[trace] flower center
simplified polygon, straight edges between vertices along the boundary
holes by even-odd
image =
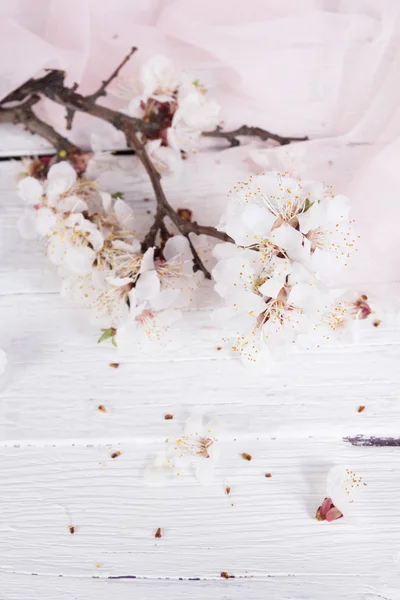
[[[367,302],[368,298],[366,295],[363,295],[353,303],[353,313],[355,316],[354,318],[362,320],[368,318],[372,314],[372,310],[370,306]]]
[[[204,458],[210,458],[208,450],[214,443],[216,441],[215,438],[198,436],[195,434],[187,436],[184,435],[177,439],[174,449],[193,456],[198,456]],[[182,457],[183,453],[179,456]]]

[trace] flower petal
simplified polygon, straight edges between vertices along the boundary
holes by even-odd
[[[70,182],[70,188],[76,180],[77,176],[76,172],[72,166],[66,161],[60,161],[50,167],[48,174],[48,180],[52,180],[57,178],[61,178]]]
[[[33,239],[37,238],[36,220],[35,209],[27,209],[19,216],[17,223],[17,228],[22,238],[27,239]]]
[[[106,281],[111,285],[117,287],[123,287],[128,284],[132,283],[132,279],[129,277],[120,278],[116,277],[108,276],[110,277],[106,277]]]
[[[152,270],[141,273],[138,279],[135,287],[138,299],[142,301],[145,300],[150,300],[155,297],[159,294],[161,285],[160,280],[156,271]]]
[[[51,209],[46,207],[43,207],[37,210],[36,217],[36,229],[39,235],[44,236],[49,235],[52,230],[57,222],[57,217],[55,213]]]
[[[159,311],[167,309],[171,307],[175,304],[178,299],[180,295],[180,290],[161,290],[155,297],[150,300],[151,308],[156,311]]]
[[[114,206],[114,211],[119,225],[123,230],[128,231],[133,231],[135,219],[134,218],[134,213],[131,207],[124,201],[120,199],[116,199]]]
[[[64,161],[52,166],[49,171],[48,176],[46,190],[46,194],[50,203],[52,204],[58,199],[60,195],[68,191],[75,183],[77,176],[76,172],[70,164]]]
[[[154,248],[149,248],[144,254],[142,258],[140,269],[140,273],[143,273],[147,271],[155,269],[154,268]]]
[[[61,212],[82,212],[88,210],[88,206],[86,202],[77,195],[71,195],[60,199],[57,203],[57,210]]]
[[[21,180],[18,184],[18,190],[19,196],[29,204],[33,205],[37,204],[41,200],[43,193],[43,188],[39,181],[32,177],[26,177]]]
[[[190,258],[190,248],[188,240],[183,236],[177,235],[168,239],[165,245],[163,252],[165,259],[169,261],[177,257],[179,257],[182,261],[185,257]]]
[[[214,466],[212,458],[205,458],[199,457],[195,462],[195,474],[196,478],[201,485],[208,485],[213,482],[214,474]]]
[[[104,241],[103,236],[100,231],[96,230],[94,230],[88,235],[90,243],[95,251],[99,251],[103,247]]]
[[[92,269],[94,261],[96,257],[95,253],[92,249],[88,247],[76,246],[70,246],[66,249],[65,256],[65,265],[71,272],[76,273],[82,275],[88,273]]]

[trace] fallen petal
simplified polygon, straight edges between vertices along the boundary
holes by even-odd
[[[343,517],[342,512],[333,504],[332,499],[328,497],[329,498],[325,498],[323,502],[316,512],[316,516],[315,518],[319,521],[325,521],[331,522],[340,518]]]

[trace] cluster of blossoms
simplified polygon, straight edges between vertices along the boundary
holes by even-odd
[[[276,356],[297,344],[306,349],[352,333],[354,325],[373,314],[367,296],[345,292],[332,286],[339,272],[347,263],[356,241],[352,223],[349,219],[349,199],[335,195],[321,183],[302,181],[277,172],[252,177],[237,185],[231,193],[227,211],[219,226],[235,243],[219,243],[213,250],[218,262],[213,270],[216,290],[224,301],[224,305],[213,313],[214,323],[229,330],[229,337],[233,339],[233,349],[245,359],[253,361],[265,354]],[[49,259],[59,267],[65,293],[90,308],[93,319],[103,331],[102,340],[109,338],[124,345],[133,339],[135,344],[144,332],[148,338],[159,337],[159,332],[181,316],[181,310],[190,305],[200,278],[193,273],[192,252],[187,238],[177,234],[162,242],[161,247],[142,248],[132,209],[116,194],[104,193],[95,182],[78,177],[76,169],[64,161],[49,167],[46,179],[26,176],[19,183],[19,193],[28,205],[18,224],[23,237],[41,237],[45,239]]]
[[[213,237],[233,240],[216,246],[214,252],[217,263],[212,272],[216,290],[223,300],[223,306],[212,313],[214,323],[227,330],[233,349],[245,359],[253,361],[265,354],[276,356],[295,346],[311,348],[351,333],[358,321],[365,319],[373,313],[366,294],[345,292],[337,287],[340,270],[346,266],[356,242],[353,224],[349,219],[350,203],[346,197],[333,195],[331,189],[321,183],[297,179],[273,170],[240,183],[230,192],[227,210],[217,229],[204,227]],[[101,151],[101,143],[93,156],[78,150],[60,151],[56,159],[44,157],[24,165],[25,177],[19,182],[19,194],[29,205],[18,224],[23,237],[39,236],[45,239],[49,259],[56,264],[63,279],[63,292],[90,308],[95,321],[103,331],[101,340],[111,338],[113,343],[135,340],[144,332],[150,338],[158,337],[159,331],[180,317],[182,309],[189,306],[199,282],[193,271],[193,261],[208,277],[208,273],[181,224],[186,217],[178,212],[174,224],[186,236],[163,234],[160,224],[156,232],[162,237],[160,246],[148,247],[146,235],[142,244],[132,210],[117,193],[111,195],[99,186],[100,175],[109,168],[109,154]],[[198,149],[202,132],[215,130],[219,122],[219,104],[207,98],[206,89],[187,74],[175,70],[165,57],[155,57],[143,65],[136,81],[120,80],[113,92],[128,100],[125,113],[143,122],[136,134],[159,173],[175,170],[185,157]],[[89,179],[98,167],[101,171],[97,183]],[[159,211],[163,204],[155,188]],[[165,230],[164,213],[157,213]],[[127,132],[114,130],[120,136],[129,136]],[[150,229],[150,246],[155,243]]]
[[[193,273],[190,248],[186,238],[179,236],[169,238],[162,249],[148,248],[143,252],[135,226],[135,220],[132,209],[120,198],[118,193],[113,196],[100,190],[94,182],[78,178],[75,169],[65,161],[51,166],[44,182],[29,176],[19,181],[19,193],[28,206],[17,224],[23,238],[40,237],[45,240],[48,258],[56,265],[63,280],[63,289],[65,293],[91,309],[92,320],[103,330],[102,339],[112,338],[114,344],[119,337],[122,344],[132,339],[136,343],[142,334],[151,338],[158,335],[159,331],[180,317],[181,309],[190,303],[192,294],[197,285],[197,279]]]
[[[156,56],[142,66],[138,80],[130,81],[121,78],[113,92],[129,102],[125,110],[126,113],[143,121],[153,123],[156,127],[153,132],[141,136],[147,151],[159,172],[178,170],[181,160],[199,149],[201,133],[215,129],[219,122],[220,104],[207,98],[207,90],[198,80],[194,80],[185,72],[177,71],[166,57]]]
[[[216,290],[224,300],[224,306],[213,313],[214,321],[234,332],[233,349],[252,362],[262,353],[276,354],[297,344],[307,349],[348,333],[358,320],[367,318],[372,312],[366,295],[351,294],[332,287],[339,272],[347,263],[356,241],[352,223],[349,219],[350,202],[346,197],[333,195],[330,189],[320,183],[295,179],[279,172],[250,177],[248,181],[240,183],[230,192],[228,208],[218,228],[231,236],[236,245],[224,243],[215,247],[214,253],[218,261],[213,271]]]

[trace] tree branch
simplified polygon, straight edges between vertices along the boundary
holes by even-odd
[[[211,273],[207,270],[199,256],[190,238],[190,236],[188,232],[185,236],[187,239],[192,253],[194,266],[193,267],[193,271],[196,272],[200,269],[202,271],[206,279],[207,279],[211,280],[212,278]]]
[[[153,224],[152,224],[141,245],[142,250],[143,254],[148,248],[155,246],[156,237],[158,232],[161,228],[163,221],[164,216],[162,211],[159,206],[158,206]]]
[[[33,95],[26,101],[19,105],[7,108],[0,108],[0,123],[7,123],[20,124],[33,134],[37,134],[51,143],[59,154],[62,150],[68,154],[78,150],[69,140],[61,135],[52,127],[37,117],[31,107],[41,99],[37,96]]]
[[[113,72],[107,79],[102,82],[102,84],[96,92],[87,97],[88,99],[90,98],[94,103],[100,96],[106,96],[106,90],[110,83],[118,76],[120,71],[124,65],[128,62],[131,56],[137,51],[137,47],[132,47],[130,51],[124,58],[121,62]]]
[[[204,265],[194,247],[192,242],[189,237],[190,232],[199,235],[204,234],[221,240],[234,243],[233,239],[223,232],[219,232],[216,228],[207,226],[201,226],[196,222],[186,221],[180,218],[178,214],[169,203],[165,195],[160,181],[161,177],[149,157],[143,145],[139,140],[136,133],[133,128],[128,128],[125,132],[128,145],[134,149],[136,154],[143,165],[148,174],[156,196],[157,204],[157,212],[156,219],[149,233],[150,242],[154,233],[154,240],[160,226],[159,223],[165,216],[168,216],[181,234],[187,237],[192,252],[195,268],[195,270],[201,270],[207,279],[211,279],[211,275]]]
[[[201,133],[205,137],[219,138],[228,140],[232,148],[240,145],[240,140],[237,139],[238,136],[248,136],[259,137],[261,140],[266,141],[270,139],[275,141],[281,145],[286,145],[292,142],[303,141],[307,141],[309,137],[286,137],[278,135],[258,127],[251,127],[244,125],[235,130],[229,131],[224,131],[219,125],[214,131]]]
[[[90,97],[83,96],[72,89],[64,86],[65,72],[57,70],[52,70],[41,78],[37,79],[31,79],[3,99],[0,104],[2,106],[10,102],[21,101],[36,94],[41,94],[70,110],[75,111],[80,111],[108,122],[119,130],[124,131],[128,127],[134,127],[145,134],[158,131],[159,127],[157,123],[148,123],[138,119],[96,104]]]

